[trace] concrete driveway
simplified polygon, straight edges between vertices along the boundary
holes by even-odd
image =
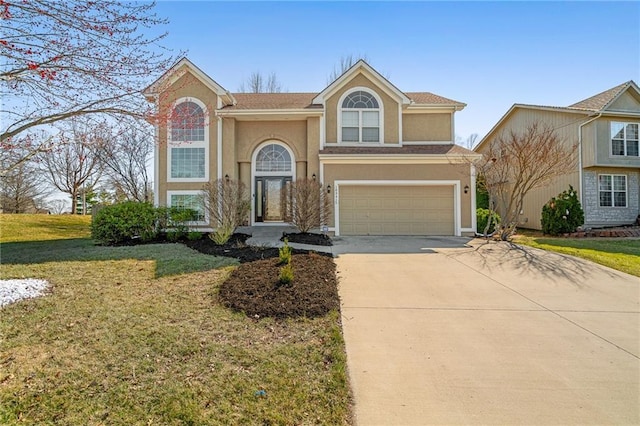
[[[394,254],[341,254],[337,259],[344,331],[350,376],[355,398],[356,422],[360,425],[497,424],[640,424],[640,279],[578,259],[529,248],[516,248],[506,243],[487,243],[474,239],[468,248],[440,248],[424,243],[401,250],[396,241]]]

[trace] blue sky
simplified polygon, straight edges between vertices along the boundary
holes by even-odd
[[[157,6],[158,15],[169,18],[168,36],[163,44],[177,51],[185,50],[192,61],[226,89],[235,92],[252,71],[274,72],[288,92],[319,92],[326,86],[328,76],[343,55],[367,55],[369,63],[403,91],[428,91],[466,103],[468,107],[456,114],[456,133],[464,138],[473,133],[484,136],[514,102],[565,106],[632,79],[640,83],[640,2],[276,2],[160,1]]]

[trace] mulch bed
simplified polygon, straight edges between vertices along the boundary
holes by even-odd
[[[277,258],[260,260],[240,265],[221,286],[219,292],[219,300],[225,306],[255,318],[270,317],[278,318],[295,317],[315,317],[322,316],[335,309],[339,309],[339,300],[335,270],[335,264],[332,259],[315,253],[293,255],[291,262],[294,272],[294,280],[289,284],[284,285],[279,283],[279,273],[282,266]]]
[[[221,246],[216,244],[209,238],[205,235],[202,239],[193,241],[187,240],[182,242],[187,246],[195,250],[205,254],[220,256],[237,258],[242,263],[253,262],[258,260],[275,258],[279,258],[279,249],[276,247],[252,246],[246,245],[246,240],[251,236],[246,234],[236,233],[230,239],[227,243]],[[298,249],[292,249],[292,254],[307,254],[311,252],[310,250]],[[332,257],[331,253],[318,253],[323,256]]]
[[[283,237],[279,240],[283,242],[285,238],[290,242],[295,243],[315,245],[326,246],[333,246],[331,239],[328,235],[324,234],[308,233],[283,233]]]

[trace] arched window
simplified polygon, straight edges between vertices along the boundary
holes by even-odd
[[[171,120],[171,128],[172,134],[171,138],[173,142],[181,142],[204,141],[204,112],[200,106],[195,103],[190,101],[179,103],[173,110]]]
[[[169,181],[206,181],[208,177],[208,129],[204,104],[194,99],[178,101],[173,109],[169,118],[170,124],[169,140],[170,144],[168,152],[169,156]]]
[[[292,163],[290,154],[283,146],[275,144],[269,144],[262,148],[258,153],[256,159],[256,172],[291,172],[292,168]]]
[[[342,102],[341,107],[341,142],[351,142],[374,143],[380,142],[380,106],[378,100],[369,92],[362,90],[357,90],[347,95]]]

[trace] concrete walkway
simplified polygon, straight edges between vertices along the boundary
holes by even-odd
[[[467,248],[438,248],[418,247],[412,242],[403,254],[342,254],[337,258],[343,321],[351,383],[354,391],[356,420],[359,425],[506,424],[640,424],[640,279],[583,260],[528,248],[517,248],[506,243],[488,243],[473,239]]]

